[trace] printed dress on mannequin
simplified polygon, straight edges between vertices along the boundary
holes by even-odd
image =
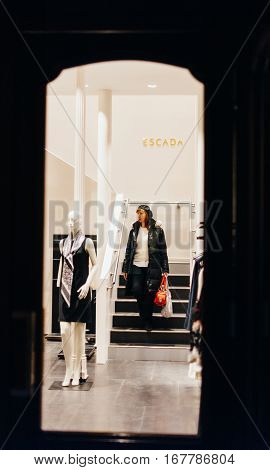
[[[63,350],[66,364],[66,374],[61,386],[69,386],[72,379],[72,385],[79,385],[80,381],[81,364],[84,380],[88,377],[87,372],[85,350],[85,337],[86,323],[91,322],[91,286],[97,267],[96,254],[93,241],[89,238],[83,235],[80,226],[80,216],[73,211],[69,213],[69,234],[67,238],[60,241],[59,247],[61,255],[59,267],[57,285],[59,288],[59,318]]]

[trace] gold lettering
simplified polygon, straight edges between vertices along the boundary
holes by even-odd
[[[167,146],[172,148],[173,147],[183,145],[183,141],[182,137],[181,139],[171,138],[144,138],[142,139],[143,145],[144,147],[148,147],[152,146],[161,147]]]

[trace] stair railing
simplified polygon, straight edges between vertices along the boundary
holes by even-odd
[[[120,252],[122,247],[123,234],[125,225],[126,224],[126,220],[128,209],[129,200],[127,199],[126,198],[123,209],[120,213],[124,213],[124,218],[122,224],[120,236],[118,244],[118,248],[114,250],[116,254],[116,260],[114,265],[114,269],[112,273],[110,273],[112,277],[112,280],[111,285],[108,285],[108,288],[113,288],[116,282],[118,269],[120,256]]]

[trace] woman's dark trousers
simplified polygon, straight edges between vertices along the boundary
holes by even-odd
[[[147,278],[147,273],[148,267],[139,267],[133,264],[131,274],[132,272],[132,292],[137,301],[138,305],[139,313],[141,318],[145,324],[151,324],[152,320],[152,316],[154,308],[154,304],[155,292],[150,292],[148,291],[146,282]]]

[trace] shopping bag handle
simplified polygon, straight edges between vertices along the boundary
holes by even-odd
[[[163,274],[160,286],[160,289],[162,289],[166,290],[167,284],[167,277],[164,275]]]

